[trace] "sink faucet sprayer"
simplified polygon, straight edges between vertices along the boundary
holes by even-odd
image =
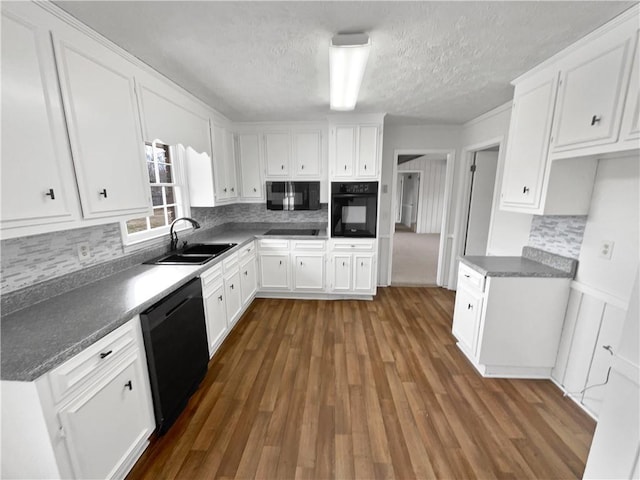
[[[187,217],[178,218],[172,222],[170,227],[171,247],[171,251],[176,250],[178,243],[178,239],[177,232],[174,232],[174,227],[176,223],[180,221],[185,220],[191,223],[194,229],[199,229],[200,225],[197,221],[191,218]]]

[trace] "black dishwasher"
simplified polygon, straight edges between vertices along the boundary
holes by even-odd
[[[207,372],[209,355],[200,278],[196,278],[163,299],[140,315],[150,378],[157,430],[160,435],[164,434],[174,422],[185,407],[190,397],[195,391]]]

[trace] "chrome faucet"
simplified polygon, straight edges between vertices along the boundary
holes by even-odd
[[[200,225],[197,221],[191,218],[187,217],[181,217],[176,219],[172,222],[170,227],[171,247],[171,251],[177,250],[178,240],[177,232],[174,232],[174,227],[176,223],[180,221],[185,220],[191,223],[194,229],[199,229]]]

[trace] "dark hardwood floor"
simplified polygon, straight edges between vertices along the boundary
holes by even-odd
[[[501,478],[581,478],[596,424],[549,381],[482,379],[457,348],[451,332],[454,293],[438,288],[387,288],[379,289],[374,301],[313,301],[256,299],[209,365],[209,373],[175,425],[166,435],[155,439],[129,475],[129,480],[173,478],[345,479],[354,478],[442,479]]]

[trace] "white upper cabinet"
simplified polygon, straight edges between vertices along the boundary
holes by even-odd
[[[267,176],[274,177],[288,177],[290,173],[289,167],[291,155],[291,135],[287,132],[277,132],[273,133],[265,133],[264,137],[266,172]]]
[[[207,153],[199,153],[190,147],[187,147],[185,152],[186,172],[190,206],[195,207],[206,207],[215,206],[215,194],[213,167],[211,159]]]
[[[130,214],[148,215],[151,209],[149,182],[145,164],[144,147],[138,115],[132,65],[110,49],[74,30],[67,29],[53,32],[54,44],[63,100],[84,218],[119,216]]]
[[[617,142],[621,118],[628,81],[633,45],[631,36],[626,31],[614,32],[583,48],[570,57],[562,67],[558,98],[558,106],[555,123],[552,148],[554,152]]]
[[[69,149],[49,30],[22,17],[14,9],[25,6],[14,4],[12,9],[3,4],[1,29],[2,61],[2,92],[1,107],[2,111],[1,190],[1,226],[5,237],[6,229],[36,225],[71,222],[80,218],[80,211],[78,203],[71,156]]]
[[[159,140],[168,145],[175,145],[180,144],[185,147],[190,147],[198,153],[206,153],[211,157],[211,145],[208,113],[195,105],[187,98],[181,95],[168,86],[154,79],[138,79],[137,83],[140,108],[142,119],[144,140],[148,142]]]
[[[231,201],[237,197],[237,183],[234,142],[233,133],[229,131],[225,128],[216,124],[212,124],[213,159],[215,168],[216,186],[215,196],[219,202]]]
[[[557,83],[557,74],[551,72],[532,79],[516,86],[510,125],[501,200],[501,207],[506,210],[510,207],[537,209],[540,204],[543,180],[546,165]]]
[[[241,196],[246,199],[260,199],[264,198],[261,175],[261,161],[260,138],[259,134],[252,133],[248,134],[237,134],[238,160],[241,172],[241,181],[242,187]]]
[[[640,43],[640,35],[636,35],[635,45],[633,59],[630,81],[624,109],[621,131],[621,139],[624,141],[633,141],[636,148],[639,146],[637,141],[640,137]]]
[[[294,132],[293,137],[293,160],[295,167],[295,175],[299,177],[317,177],[321,174],[322,154],[322,131],[314,130],[316,131],[304,131]]]
[[[360,122],[356,121],[347,123],[336,123],[330,126],[330,145],[329,150],[330,178],[338,180],[373,180],[379,178],[382,150],[382,116],[379,123]]]

